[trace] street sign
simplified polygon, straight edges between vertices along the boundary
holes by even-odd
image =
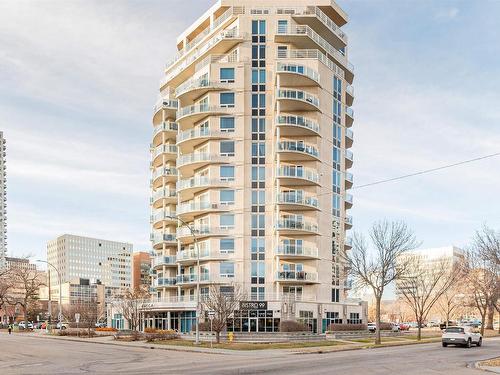
[[[79,323],[80,318],[80,314],[79,313],[75,313],[75,322],[78,323]]]
[[[215,311],[208,311],[208,313],[207,313],[210,320],[213,320],[215,316]]]

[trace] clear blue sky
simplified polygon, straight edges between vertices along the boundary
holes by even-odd
[[[71,233],[132,242],[136,250],[149,248],[149,145],[152,129],[151,116],[162,68],[173,52],[177,34],[199,16],[212,2],[207,0],[166,0],[162,1],[0,1],[0,128],[8,139],[8,249],[10,254],[45,255],[46,241],[62,233]],[[500,151],[500,29],[498,25],[499,1],[348,1],[338,2],[349,13],[351,21],[347,29],[351,46],[350,57],[355,66],[355,182],[361,184]],[[355,207],[352,211],[356,230],[365,231],[373,221],[382,218],[406,220],[426,247],[454,244],[463,247],[483,222],[500,229],[500,159],[496,158],[441,172],[402,181],[354,191]]]

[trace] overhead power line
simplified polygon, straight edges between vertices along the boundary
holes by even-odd
[[[463,161],[438,167],[425,170],[409,174],[387,179],[361,185],[355,186],[354,185],[353,189],[358,189],[390,182],[403,179],[433,172],[465,164],[494,157],[500,155],[500,152]]]

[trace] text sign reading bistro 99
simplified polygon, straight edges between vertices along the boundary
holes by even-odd
[[[240,304],[240,310],[267,310],[268,308],[267,301],[241,301]]]

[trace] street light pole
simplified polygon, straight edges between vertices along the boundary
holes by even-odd
[[[53,268],[56,272],[58,276],[59,288],[59,296],[58,311],[59,309],[58,316],[58,320],[60,325],[59,329],[61,332],[62,328],[62,291],[61,276],[59,271],[57,267],[54,266],[54,265],[47,261],[41,260],[37,260],[37,262],[42,262],[47,264]],[[49,289],[50,291],[50,287],[49,285]]]
[[[198,345],[200,344],[199,329],[200,301],[200,275],[201,277],[200,270],[201,272],[200,265],[200,252],[197,238],[195,233],[193,229],[183,220],[176,216],[165,215],[166,217],[174,220],[178,220],[178,221],[189,229],[193,237],[196,249],[197,257],[197,271],[196,286],[197,290],[196,319],[196,335],[195,344]]]

